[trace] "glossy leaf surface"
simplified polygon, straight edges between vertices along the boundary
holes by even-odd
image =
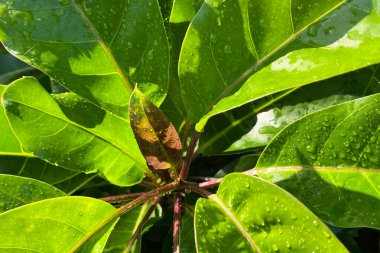
[[[0,223],[2,227],[0,234],[1,239],[0,244],[0,250],[4,252],[49,252],[53,253],[72,252],[79,250],[76,252],[101,252],[108,237],[117,219],[107,220],[114,214],[116,209],[107,203],[94,199],[82,197],[62,197],[60,198],[50,199],[23,206],[19,208],[0,214]]]
[[[297,197],[324,220],[334,225],[348,227],[363,226],[380,228],[380,139],[379,135],[380,117],[380,95],[377,94],[328,108],[311,114],[295,122],[284,129],[271,141],[262,154],[253,173],[261,176],[283,187]]]
[[[130,122],[139,147],[147,162],[153,169],[166,169],[170,168],[176,170],[182,156],[182,145],[176,130],[172,124],[158,107],[157,107],[150,101],[137,89],[135,89],[131,96],[129,110]]]
[[[207,199],[199,199],[196,204],[195,215],[195,228],[197,252],[289,252],[311,252],[319,250],[325,252],[348,252],[327,227],[311,212],[291,195],[280,188],[259,178],[241,174],[230,174],[223,179],[216,194],[211,196]]]
[[[83,173],[58,167],[43,161],[37,158],[31,153],[24,151],[12,130],[6,117],[2,104],[0,104],[0,130],[1,134],[0,145],[0,174],[9,174],[32,178],[55,186],[68,193],[75,189],[90,177]],[[1,96],[6,87],[1,85],[0,86],[0,94]],[[76,182],[71,182],[73,177],[76,177]]]
[[[163,99],[167,90],[169,59],[169,49],[161,15],[157,1],[153,0],[141,1],[113,0],[109,1],[97,0],[93,1],[73,0],[62,1],[56,0],[20,1],[0,0],[0,39],[6,48],[19,58],[46,73],[58,81],[70,90],[114,113],[123,117],[127,117],[128,99],[133,89],[134,83],[139,83],[140,88],[156,102],[160,103]]]
[[[194,121],[199,120],[213,105],[219,99],[228,96],[217,103],[200,121],[196,127],[198,131],[202,130],[208,119],[215,115],[277,92],[304,85],[380,62],[380,34],[378,29],[380,18],[377,7],[378,1],[361,0],[345,1],[324,1],[258,2],[252,1],[228,2],[210,0],[205,3],[195,17],[185,39],[179,67],[180,71],[182,95],[188,112]],[[239,91],[232,95],[240,86]],[[233,38],[227,34],[234,34]]]
[[[226,153],[237,152],[267,145],[272,138],[283,128],[301,117],[306,115],[314,111],[322,109],[332,105],[345,102],[363,96],[380,92],[380,83],[376,80],[380,80],[380,70],[379,65],[374,65],[369,67],[315,83],[293,90],[278,93],[260,100],[212,117],[209,121],[201,135],[197,152],[208,155]]]
[[[44,199],[57,197],[61,197],[66,195],[65,193],[50,185],[33,179],[15,176],[9,175],[4,175],[0,174],[0,213],[4,212],[8,210],[30,203],[36,202]]]
[[[144,160],[139,151],[130,126],[127,121],[110,113],[71,93],[66,93],[50,96],[39,84],[34,78],[22,78],[9,86],[3,96],[3,104],[7,111],[7,115],[18,138],[26,148],[42,159],[68,169],[87,172],[98,172],[114,184],[123,185],[130,185],[138,183],[144,176],[146,167]],[[25,92],[29,96],[24,96]]]
[[[11,155],[14,153],[21,153],[29,156],[32,155],[28,153],[23,151],[21,146],[19,142],[13,132],[10,126],[5,113],[4,109],[2,105],[0,105],[0,131],[1,135],[0,142],[0,154],[3,155],[9,154]],[[0,85],[0,96],[1,98],[7,86],[3,85]]]
[[[170,45],[170,63],[169,88],[167,96],[161,107],[160,107],[176,128],[181,131],[180,127],[185,119],[187,119],[187,114],[183,104],[182,98],[180,95],[180,89],[178,73],[178,62],[183,40],[187,29],[196,12],[202,4],[203,0],[177,0],[173,1],[168,24],[168,34]]]

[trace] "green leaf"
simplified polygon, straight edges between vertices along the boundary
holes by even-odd
[[[62,197],[42,201],[20,207],[1,214],[0,217],[0,224],[2,228],[0,231],[0,250],[4,252],[47,252],[51,253],[74,252],[101,252],[110,233],[117,220],[114,216],[116,209],[109,204],[99,200],[83,197]]]
[[[36,202],[44,199],[57,197],[61,197],[66,195],[65,193],[50,185],[33,179],[21,177],[10,175],[4,175],[0,174],[0,213],[4,212],[8,210],[30,203]]]
[[[261,179],[243,174],[230,174],[224,178],[215,195],[210,195],[208,199],[199,199],[196,204],[195,215],[195,228],[197,252],[284,252],[288,251],[299,252],[313,252],[317,251],[328,252],[348,252],[330,230],[311,212],[291,195],[278,187]]]
[[[282,92],[262,99],[254,103],[250,103],[243,106],[213,117],[209,120],[200,138],[197,152],[208,155],[226,153],[237,152],[267,145],[270,140],[282,129],[289,124],[301,117],[314,111],[322,109],[332,105],[345,102],[365,95],[369,95],[380,92],[380,85],[377,81],[380,77],[380,70],[379,65],[374,65],[369,67],[325,80],[287,92]],[[265,108],[274,108],[269,110]]]
[[[144,159],[139,151],[130,126],[126,120],[104,110],[72,93],[49,95],[34,78],[23,78],[13,83],[8,87],[3,95],[3,104],[7,111],[8,118],[17,137],[26,148],[42,159],[65,168],[90,173],[98,172],[112,183],[124,186],[132,185],[141,181],[147,170]]]
[[[131,96],[129,106],[129,113],[131,125],[139,147],[147,162],[154,170],[162,169],[166,169],[170,168],[175,171],[179,165],[182,155],[182,145],[176,130],[172,124],[158,107],[157,107],[150,101],[136,88]]]
[[[134,208],[129,211],[121,216],[119,220],[111,234],[106,246],[103,252],[122,253],[127,249],[130,240],[133,235],[152,204],[152,200],[142,205]],[[162,216],[162,209],[158,206],[150,216],[147,222],[144,227],[146,228],[149,222],[153,222]],[[140,252],[141,248],[141,233],[136,241],[132,252]]]
[[[380,228],[380,137],[379,133],[380,125],[380,93],[325,109],[311,114],[293,123],[280,132],[270,143],[263,152],[257,164],[256,169],[250,172],[276,183],[290,192],[298,198],[323,220],[337,226],[350,227],[373,227]]]
[[[210,117],[277,92],[304,85],[380,62],[380,33],[378,28],[380,21],[376,0],[372,4],[367,0],[354,0],[345,4],[344,0],[316,1],[272,1],[268,2],[242,1],[237,4],[233,1],[209,0],[202,7],[195,17],[185,39],[179,66],[182,93],[185,105],[191,119],[197,121],[202,117],[195,128],[200,132]],[[208,112],[218,99],[221,100]],[[237,90],[236,94],[230,95]]]
[[[21,153],[19,157],[15,152],[13,156],[0,155],[0,174],[8,174],[21,176],[35,179],[41,181],[45,182],[51,185],[55,185],[66,181],[80,174],[84,175],[86,174],[80,172],[66,169],[52,165],[38,158],[30,157],[25,157]]]
[[[181,131],[180,127],[183,123],[183,120],[188,118],[185,108],[183,104],[182,98],[179,94],[181,93],[180,89],[178,73],[178,62],[183,41],[190,22],[203,2],[203,0],[175,0],[173,3],[172,10],[170,15],[168,33],[169,40],[171,45],[170,50],[170,69],[169,88],[167,96],[161,107],[160,107],[176,128]]]
[[[138,83],[141,90],[157,103],[161,103],[167,91],[169,63],[169,52],[167,39],[158,3],[154,0],[141,1],[137,0],[88,1],[78,0],[52,0],[22,1],[0,0],[0,39],[6,48],[22,60],[46,73],[70,90],[98,105],[122,117],[127,117],[128,99],[133,89],[133,84]]]
[[[0,105],[0,130],[1,134],[0,143],[0,155],[4,155],[8,154],[12,155],[14,153],[21,153],[26,155],[24,156],[32,156],[32,155],[23,151],[21,146],[19,142],[13,132],[10,126],[8,121],[4,110],[2,105]],[[2,96],[7,86],[4,85],[0,85],[0,97]]]
[[[0,130],[1,134],[0,145],[0,174],[8,174],[22,176],[36,179],[55,186],[67,193],[70,193],[91,177],[93,175],[86,175],[77,171],[69,170],[52,165],[34,157],[33,153],[25,152],[13,132],[6,117],[2,104],[0,104]],[[6,87],[1,85],[0,86],[0,96],[2,95]],[[73,179],[75,176],[75,183]]]
[[[257,121],[255,125],[251,130],[229,146],[224,152],[232,152],[242,150],[249,148],[253,148],[267,145],[268,143],[278,132],[289,124],[306,115],[315,111],[334,105],[355,99],[358,96],[348,95],[333,95],[328,97],[308,102],[302,102],[294,105],[281,107],[280,108],[276,107],[267,111],[257,114]],[[288,99],[291,101],[291,95]]]

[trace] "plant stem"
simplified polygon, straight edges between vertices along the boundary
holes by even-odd
[[[130,252],[134,244],[141,232],[145,224],[149,218],[153,211],[154,211],[160,200],[160,198],[159,197],[155,197],[153,202],[152,204],[146,213],[130,239],[127,247],[125,251],[126,252]]]
[[[188,180],[194,181],[198,181],[203,182],[212,181],[216,179],[217,179],[219,178],[207,177],[194,176],[190,176],[189,175]]]
[[[174,201],[173,228],[173,253],[180,253],[180,236],[181,230],[180,232],[181,226],[181,207],[182,197],[180,193],[175,193],[174,196]]]
[[[204,197],[208,198],[208,197],[213,194],[201,188],[196,184],[192,184],[185,181],[182,182],[182,187],[187,190],[189,190],[193,192],[197,193],[203,196]]]
[[[141,204],[152,198],[164,195],[164,194],[172,191],[178,188],[180,184],[180,180],[176,178],[176,180],[159,188],[150,191],[126,204],[117,209],[117,214],[120,215],[126,212],[132,208]]]
[[[223,179],[224,178],[218,178],[216,179],[215,179],[208,181],[200,183],[198,185],[199,188],[205,189],[213,187],[218,186]]]
[[[183,162],[179,177],[181,178],[179,179],[185,180],[187,177],[193,153],[196,146],[196,144],[199,138],[200,133],[196,131],[195,130],[191,138],[189,146],[187,150],[186,156],[184,162]]]
[[[119,195],[106,197],[100,198],[99,199],[104,201],[107,202],[111,203],[123,201],[128,200],[134,199],[138,197],[142,196],[147,193],[145,192],[138,192],[140,193],[135,193]]]
[[[140,185],[144,186],[145,187],[153,187],[155,188],[159,185],[155,182],[154,182],[146,180],[142,180],[140,183]]]

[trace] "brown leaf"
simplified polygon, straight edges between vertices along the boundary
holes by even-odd
[[[177,132],[175,128],[161,110],[151,102],[136,88],[132,94],[130,99],[129,110],[131,125],[141,151],[147,162],[153,169],[176,169],[179,164],[182,154],[182,145]]]

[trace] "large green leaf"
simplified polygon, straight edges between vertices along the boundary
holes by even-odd
[[[84,182],[93,176],[91,175],[87,175],[83,173],[58,167],[43,161],[37,158],[31,153],[25,152],[13,132],[6,117],[2,104],[0,104],[0,130],[1,134],[0,143],[0,174],[6,174],[17,175],[36,179],[47,183],[53,185],[66,192],[69,193],[78,188]],[[1,85],[0,86],[0,97],[2,94],[6,87]]]
[[[208,155],[235,152],[239,152],[257,147],[265,146],[277,133],[287,125],[299,118],[314,111],[322,109],[332,105],[350,100],[366,95],[370,95],[380,91],[380,83],[376,80],[380,79],[380,69],[378,64],[368,67],[306,86],[273,95],[213,117],[209,120],[203,131],[199,141],[197,152]]]
[[[380,23],[380,17],[378,9],[378,0],[353,0],[348,3],[342,0],[318,1],[251,1],[247,0],[235,1],[209,0],[202,7],[193,20],[185,39],[179,66],[182,94],[186,108],[192,120],[196,121],[208,112],[195,127],[200,132],[210,117],[276,92],[304,85],[373,64],[380,61],[380,33],[378,27]],[[209,111],[217,99],[222,99]],[[240,86],[239,91],[232,95]],[[267,66],[272,60],[276,60]]]
[[[100,0],[85,1],[81,0],[50,0],[22,1],[0,0],[0,39],[6,48],[17,57],[48,74],[69,89],[95,103],[123,117],[127,117],[128,99],[133,89],[133,84],[138,83],[141,90],[152,98],[154,102],[160,103],[163,99],[167,90],[169,59],[169,52],[167,40],[159,7],[156,0],[110,0],[106,1]]]
[[[49,198],[60,197],[67,195],[65,193],[50,185],[33,179],[20,177],[11,175],[4,175],[0,174],[0,213],[26,204]]]
[[[178,61],[184,37],[188,27],[195,14],[203,2],[203,0],[175,0],[173,3],[168,26],[168,35],[171,46],[170,47],[170,69],[169,88],[167,96],[161,108],[177,129],[181,131],[180,127],[183,122],[183,120],[187,118],[187,114],[183,104],[182,98],[180,95],[180,89],[178,73]]]
[[[225,149],[226,152],[230,152],[267,145],[270,140],[282,129],[299,118],[315,111],[323,109],[327,107],[355,99],[359,97],[376,93],[380,91],[380,85],[375,79],[380,77],[379,65],[376,65],[326,80],[304,87],[302,87],[291,94],[286,96],[286,99],[280,101],[272,106],[274,108],[256,115],[257,121],[254,127],[246,134]],[[234,109],[239,111],[239,108]]]
[[[330,230],[311,212],[291,195],[280,188],[259,178],[241,174],[230,174],[224,178],[216,194],[209,196],[209,199],[199,199],[196,204],[195,215],[195,228],[197,252],[309,252],[348,252]]]
[[[62,197],[42,201],[20,207],[1,214],[0,217],[0,224],[2,228],[0,231],[0,252],[47,252],[51,253],[74,252],[101,252],[111,231],[117,220],[114,216],[116,209],[109,204],[99,200],[82,197]]]
[[[377,94],[328,108],[311,114],[295,122],[284,129],[271,141],[262,154],[253,173],[263,177],[283,187],[294,195],[325,221],[338,226],[350,227],[363,226],[380,228],[380,137],[379,133],[380,127],[380,94]]]
[[[112,183],[125,186],[135,184],[141,181],[148,169],[138,148],[129,124],[126,120],[104,110],[72,93],[49,95],[34,78],[23,78],[13,83],[8,87],[3,95],[3,103],[6,109],[8,118],[17,137],[27,149],[31,151],[38,157],[56,165],[69,169],[87,172],[98,172]]]

